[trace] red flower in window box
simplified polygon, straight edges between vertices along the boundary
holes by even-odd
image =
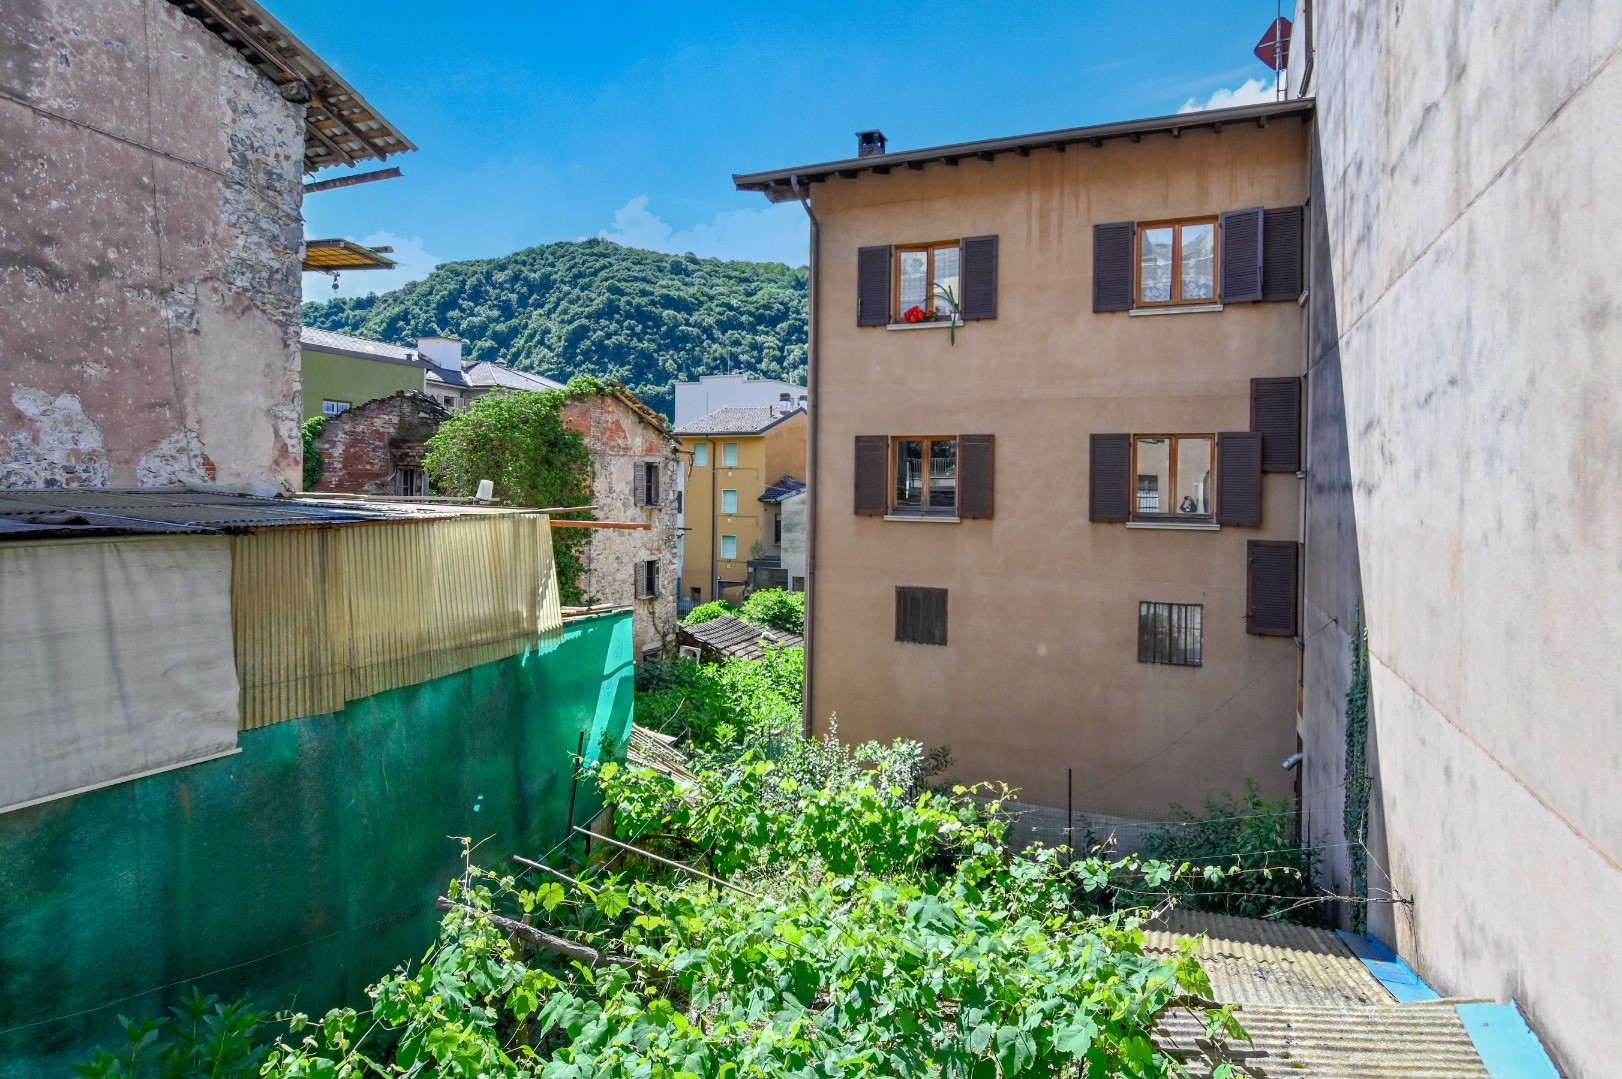
[[[922,307],[916,305],[907,309],[902,316],[905,322],[910,323],[917,323],[921,322],[925,319],[926,314]]]

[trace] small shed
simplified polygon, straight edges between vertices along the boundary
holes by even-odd
[[[728,658],[758,659],[763,657],[769,647],[803,647],[803,636],[785,631],[756,625],[728,615],[721,616],[698,624],[684,624],[679,626],[678,638],[681,645],[696,648],[703,659],[713,661]]]

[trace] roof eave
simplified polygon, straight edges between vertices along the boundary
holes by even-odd
[[[1061,152],[1072,144],[1102,145],[1104,141],[1126,138],[1136,141],[1149,134],[1180,135],[1183,131],[1204,128],[1219,131],[1225,125],[1253,123],[1261,127],[1274,118],[1298,117],[1304,122],[1312,117],[1316,99],[1308,98],[1178,114],[971,142],[732,176],[736,190],[763,192],[773,203],[798,199],[793,185],[796,177],[802,187],[834,178],[854,178],[864,172],[886,174],[897,167],[918,170],[935,161],[952,165],[969,158],[992,160],[1000,154],[1019,153],[1025,157],[1034,149],[1052,149]]]

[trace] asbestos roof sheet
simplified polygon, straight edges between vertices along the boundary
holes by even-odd
[[[426,360],[422,360],[415,349],[304,325],[301,329],[301,348],[313,351],[377,359],[423,367],[431,366]]]
[[[467,385],[474,387],[496,387],[527,391],[537,391],[563,389],[563,384],[536,374],[525,372],[486,360],[464,365],[464,375]]]
[[[0,489],[0,539],[43,538],[45,534],[78,535],[167,532],[236,533],[283,527],[325,527],[377,522],[445,518],[468,512],[533,512],[491,507],[469,507],[354,499],[344,500],[290,497],[270,498],[173,488]]]
[[[678,626],[678,637],[685,643],[690,643],[730,658],[761,658],[769,647],[802,647],[804,642],[801,636],[783,631],[755,625],[728,615],[724,615],[701,623]]]
[[[1198,954],[1219,998],[1229,1002],[1369,1005],[1394,1003],[1390,994],[1334,932],[1275,922],[1176,910],[1146,927],[1146,951],[1174,954],[1178,937],[1198,939]]]

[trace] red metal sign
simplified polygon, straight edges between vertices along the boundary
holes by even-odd
[[[1278,17],[1264,35],[1254,50],[1255,55],[1272,70],[1279,71],[1287,67],[1292,23],[1284,17]]]

